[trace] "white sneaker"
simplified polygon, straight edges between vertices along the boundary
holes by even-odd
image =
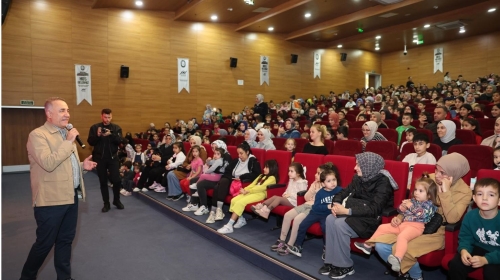
[[[125,189],[121,189],[120,192],[120,194],[125,195],[123,194],[127,191]]]
[[[188,187],[191,189],[197,190],[195,189],[197,189],[197,184],[195,183],[193,184],[192,184]]]
[[[150,191],[146,188],[142,188],[142,192],[147,192]]]
[[[165,193],[166,191],[165,187],[161,186],[156,188],[155,187],[154,191],[160,193]]]
[[[234,225],[233,227],[236,228],[240,228],[246,225],[247,224],[246,219],[242,216],[240,216],[237,221]]]
[[[190,203],[186,206],[187,207],[182,208],[182,211],[188,212],[191,211],[197,211],[198,209],[198,205],[194,205]]]
[[[209,213],[209,211],[206,207],[206,206],[203,205],[197,209],[194,214],[194,215],[199,216],[204,215]]]
[[[189,203],[190,203],[191,200],[191,196],[186,194],[186,202]]]
[[[126,196],[130,196],[133,194],[131,192],[125,191],[126,192],[122,195]]]
[[[148,188],[152,190],[153,190],[158,187],[159,184],[155,182],[150,186]]]
[[[196,192],[191,195],[193,197],[199,197],[198,192]]]
[[[133,190],[133,192],[138,192],[141,190],[137,187],[136,186]]]
[[[215,223],[215,214],[212,212],[210,212],[210,214],[205,223],[209,224],[210,223]]]
[[[222,210],[223,209],[217,208],[215,217],[215,221],[223,220],[224,216],[225,216]]]
[[[221,228],[216,231],[222,234],[234,233],[233,232],[233,228],[232,226],[225,224],[227,225],[225,225]]]

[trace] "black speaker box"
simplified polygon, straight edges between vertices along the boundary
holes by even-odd
[[[122,65],[120,69],[120,78],[128,78],[129,76],[129,67],[124,65]]]
[[[346,61],[347,59],[347,53],[341,53],[340,61]]]
[[[237,63],[238,59],[236,58],[231,57],[230,60],[230,66],[231,68],[235,68],[237,67]]]
[[[298,59],[298,55],[296,54],[291,54],[291,63],[293,64],[297,63]]]

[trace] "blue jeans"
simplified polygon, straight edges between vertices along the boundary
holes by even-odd
[[[375,243],[375,249],[379,255],[383,260],[387,261],[389,255],[392,254],[392,250],[393,244],[377,243]],[[420,267],[418,262],[416,262],[410,269],[408,272],[410,276],[411,277],[417,279],[421,277],[422,277],[422,271]]]
[[[182,190],[180,186],[180,181],[176,176],[174,172],[170,172],[167,174],[168,188],[168,196],[176,196],[182,194]]]

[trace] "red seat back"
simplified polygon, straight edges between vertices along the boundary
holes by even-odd
[[[323,162],[324,155],[298,153],[297,153],[296,153],[294,158],[294,162],[298,162],[307,167],[306,170],[306,178],[308,181],[308,185],[312,184],[315,180],[315,174],[319,165],[321,165]]]
[[[493,178],[500,181],[500,170],[485,169],[481,169],[477,171],[477,180],[484,178]]]
[[[488,129],[490,130],[483,130],[481,127],[481,131],[483,131],[482,136],[483,140],[484,139],[493,135],[494,135],[494,130]]]
[[[236,143],[236,136],[231,135],[227,135],[226,137],[225,135],[226,141],[226,145],[229,146],[237,146]]]
[[[484,119],[479,118],[475,120],[477,120],[478,121],[481,131],[494,130],[494,129],[496,118],[482,118]],[[489,111],[487,114],[489,115]],[[484,136],[483,134],[483,138],[485,138]]]
[[[394,207],[396,208],[406,196],[407,185],[409,172],[409,164],[405,162],[394,161],[392,160],[385,160],[385,165],[384,169],[386,169],[391,174],[398,186],[398,190],[394,190]]]
[[[207,157],[209,157],[213,158],[213,155],[214,153],[210,144],[202,144],[203,147],[205,147],[205,149],[207,152]]]
[[[286,142],[287,139],[285,138],[272,138],[273,143],[276,149],[279,150],[285,150],[284,146]]]
[[[234,145],[237,146],[245,141],[245,137],[243,136],[236,136],[235,139],[235,141]]]
[[[419,133],[423,133],[427,135],[429,139],[429,143],[432,143],[433,139],[433,135],[431,130],[425,129],[417,129],[418,134]]]
[[[220,138],[222,137],[219,135],[211,135],[210,137],[210,141],[211,143],[219,139]]]
[[[472,114],[474,117],[474,118],[478,119],[476,118],[484,118],[485,115],[484,114],[482,111],[473,111]]]
[[[397,144],[398,138],[398,134],[396,130],[392,129],[379,128],[377,131],[383,135],[387,140]]]
[[[333,152],[334,155],[352,156],[353,157],[357,154],[362,152],[362,146],[360,141],[358,140],[339,140],[335,142],[335,148]]]
[[[348,114],[346,115],[345,116],[345,120],[346,118],[349,122],[354,123],[356,120],[356,115]]]
[[[355,140],[360,140],[363,136],[362,129],[360,128],[351,128],[350,126],[348,133],[348,139]]]
[[[365,121],[354,121],[352,124],[351,128],[362,128],[362,126],[367,122]]]
[[[308,142],[309,144],[309,140],[307,139],[298,138],[294,140],[296,141],[296,147],[295,151],[298,153],[302,153],[304,147]]]
[[[191,144],[188,142],[183,142],[185,152],[186,156],[187,156],[191,148]]]
[[[234,159],[238,158],[237,149],[237,147],[235,146],[227,146],[227,150],[230,154],[233,159]]]
[[[356,160],[355,157],[351,156],[333,155],[328,155],[323,158],[323,163],[331,162],[336,165],[338,169],[340,174],[341,184],[340,186],[344,188],[350,184],[354,175],[354,168],[356,164]]]
[[[493,148],[488,146],[478,145],[474,144],[472,145],[463,144],[459,145],[455,145],[451,146],[448,150],[448,154],[455,152],[459,153],[466,157],[469,163],[471,170],[471,177],[477,177],[477,171],[481,169],[491,169],[493,164]]]
[[[412,193],[415,186],[415,181],[422,176],[423,173],[425,172],[429,174],[435,173],[436,166],[435,165],[427,164],[415,164],[413,168],[411,185],[410,192],[410,197],[412,197]]]
[[[287,184],[288,182],[288,167],[290,166],[292,153],[286,151],[274,150],[268,150],[265,154],[265,161],[273,159],[277,161],[279,170],[279,182],[277,183],[283,184]]]
[[[256,157],[260,164],[261,168],[261,170],[263,170],[265,161],[265,155],[266,151],[264,149],[252,148],[251,149],[252,154]]]
[[[145,139],[133,138],[135,144],[141,144],[142,146],[142,152],[145,152],[147,148],[147,145],[150,143],[149,140]],[[135,151],[135,146],[134,149]]]
[[[395,143],[390,141],[369,141],[366,145],[366,147],[365,151],[367,151],[375,153],[379,155],[386,160],[396,160],[398,155],[398,152],[397,147]]]
[[[463,144],[476,144],[475,133],[472,131],[470,130],[458,129],[456,131],[456,138],[462,140]]]
[[[324,144],[327,149],[329,154],[333,154],[335,144],[334,141],[330,140],[326,140],[325,139]]]
[[[390,119],[386,120],[383,121],[387,124],[387,125],[389,129],[394,129],[398,127],[399,125],[397,121]]]

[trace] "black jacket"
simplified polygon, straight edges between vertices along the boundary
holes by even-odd
[[[375,231],[380,224],[382,211],[386,208],[393,206],[393,190],[388,177],[380,173],[370,180],[366,182],[362,182],[360,177],[355,175],[350,185],[334,197],[333,202],[342,204],[343,200],[349,196],[346,203],[346,208],[351,208],[351,215],[346,218],[346,222],[357,234],[360,238],[369,238]]]
[[[111,123],[106,126],[101,122],[93,125],[89,131],[89,135],[87,141],[89,145],[93,146],[93,153],[92,151],[93,160],[101,159],[104,154],[106,157],[108,152],[111,158],[115,158],[117,155],[118,147],[122,140],[122,129],[118,125]],[[97,132],[99,127],[108,129],[112,131],[112,134],[106,137],[99,137]]]
[[[263,121],[265,121],[265,116],[270,113],[269,112],[268,104],[266,102],[262,102],[259,104],[254,106],[254,114],[259,114],[262,118]]]
[[[447,143],[443,143],[440,138],[435,138],[434,140],[433,138],[433,143],[439,146],[440,146],[441,150],[443,151],[447,151],[451,146],[456,145],[463,144],[462,140],[457,138],[455,138],[449,142]]]
[[[171,146],[166,147],[166,144],[163,144],[158,146],[158,148],[161,154],[161,163],[165,166],[168,160],[169,159],[174,155],[173,148],[173,144],[169,145]]]
[[[248,165],[249,173],[244,174],[239,177],[242,182],[253,182],[257,177],[257,176],[261,174],[261,169],[260,164],[258,161],[256,157],[251,157],[250,156]],[[229,179],[233,179],[233,172],[239,163],[239,159],[237,158],[231,161],[225,170],[224,174],[221,176]]]

